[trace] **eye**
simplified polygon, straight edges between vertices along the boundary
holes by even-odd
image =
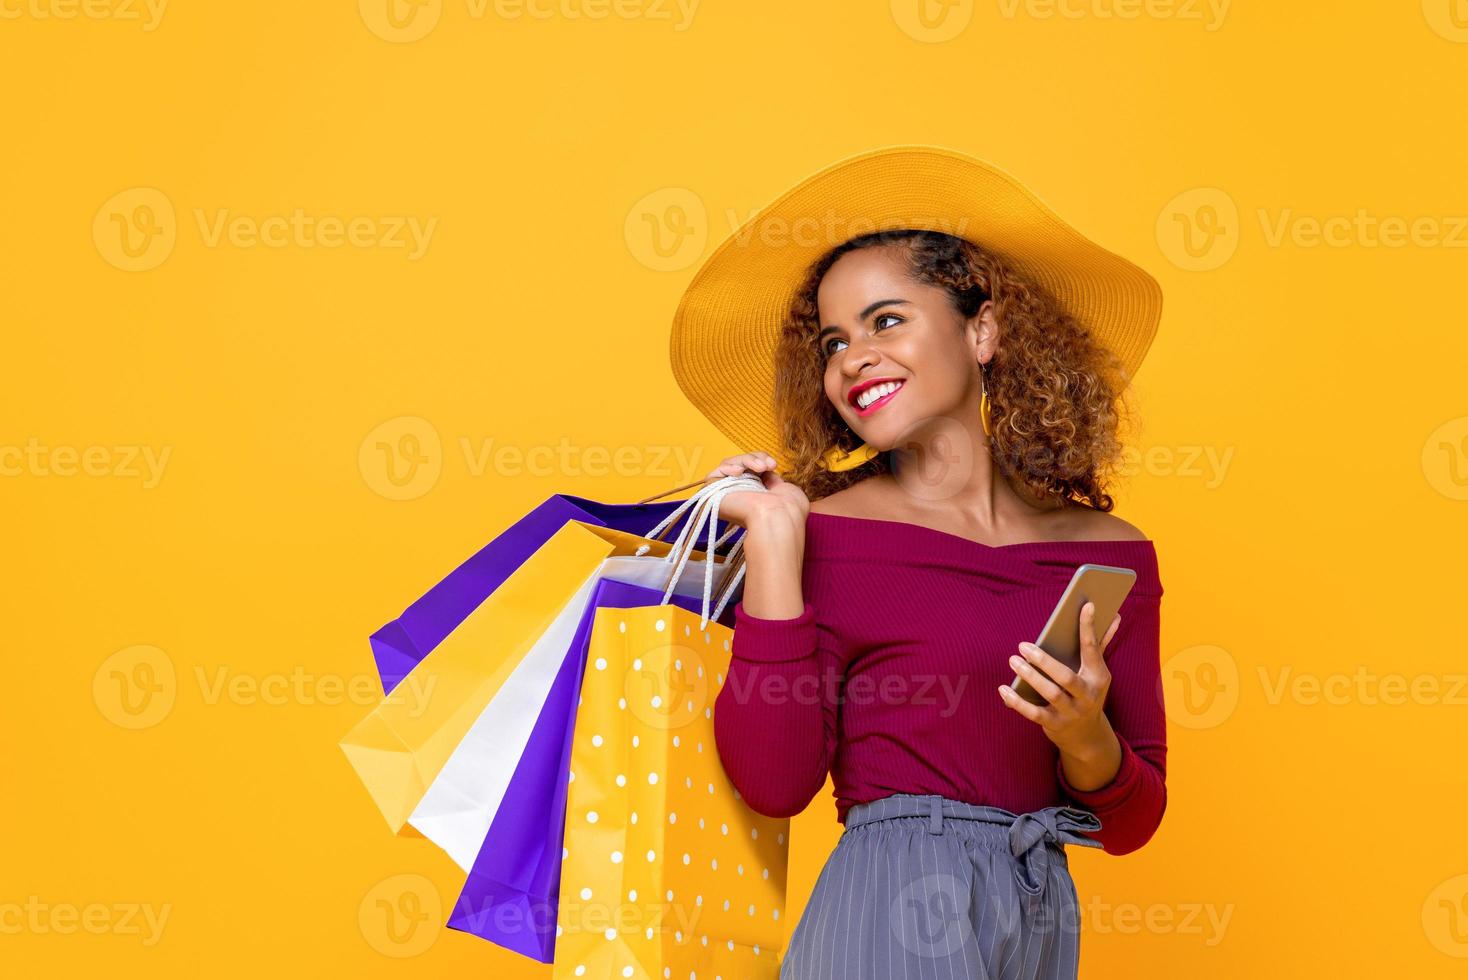
[[[898,323],[903,322],[904,318],[899,315],[892,313],[883,313],[877,315],[874,320],[874,329],[879,331],[883,329],[883,321],[890,319]],[[828,357],[835,353],[830,346],[834,343],[844,343],[844,341],[834,337],[827,341],[823,349],[823,354]]]

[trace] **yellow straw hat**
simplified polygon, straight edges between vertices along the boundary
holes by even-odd
[[[1089,240],[1065,222],[1016,179],[984,161],[938,146],[906,145],[870,151],[840,161],[801,181],[735,231],[701,266],[683,296],[673,320],[670,347],[672,370],[681,389],[700,412],[743,451],[766,451],[783,461],[786,454],[773,406],[776,343],[794,294],[808,267],[826,251],[854,237],[876,231],[904,228],[938,231],[966,239],[1000,257],[1047,292],[1121,358],[1128,381],[1142,361],[1156,333],[1163,299],[1158,283],[1142,269]],[[864,453],[832,468],[845,469],[871,458],[870,446]]]

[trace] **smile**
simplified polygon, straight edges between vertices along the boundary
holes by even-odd
[[[874,384],[857,391],[850,399],[851,403],[856,407],[858,415],[863,417],[871,414],[891,401],[904,386],[905,382],[901,381],[891,381]]]

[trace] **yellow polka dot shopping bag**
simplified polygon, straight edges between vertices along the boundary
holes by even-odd
[[[673,604],[596,611],[574,730],[553,969],[553,978],[717,978],[747,980],[776,977],[783,943],[789,821],[755,814],[726,778],[715,749],[712,707],[727,674],[733,630]]]

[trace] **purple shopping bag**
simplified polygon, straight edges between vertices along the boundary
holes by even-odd
[[[568,521],[578,520],[638,535],[647,534],[686,501],[676,500],[638,504],[613,504],[565,494],[552,495],[478,551],[392,621],[371,634],[370,642],[385,694],[390,693],[411,670],[471,614],[498,587]],[[672,542],[684,527],[690,514],[683,514],[662,538]],[[728,532],[729,523],[719,520],[715,539]],[[725,556],[737,539],[737,535],[716,552]]]
[[[595,586],[564,661],[449,920],[448,927],[468,932],[546,964],[553,962],[566,801],[575,718],[593,621],[598,608],[628,608],[664,604],[662,591],[601,578]],[[702,598],[673,595],[668,602],[698,613]],[[734,605],[728,604],[718,621],[733,627]]]

